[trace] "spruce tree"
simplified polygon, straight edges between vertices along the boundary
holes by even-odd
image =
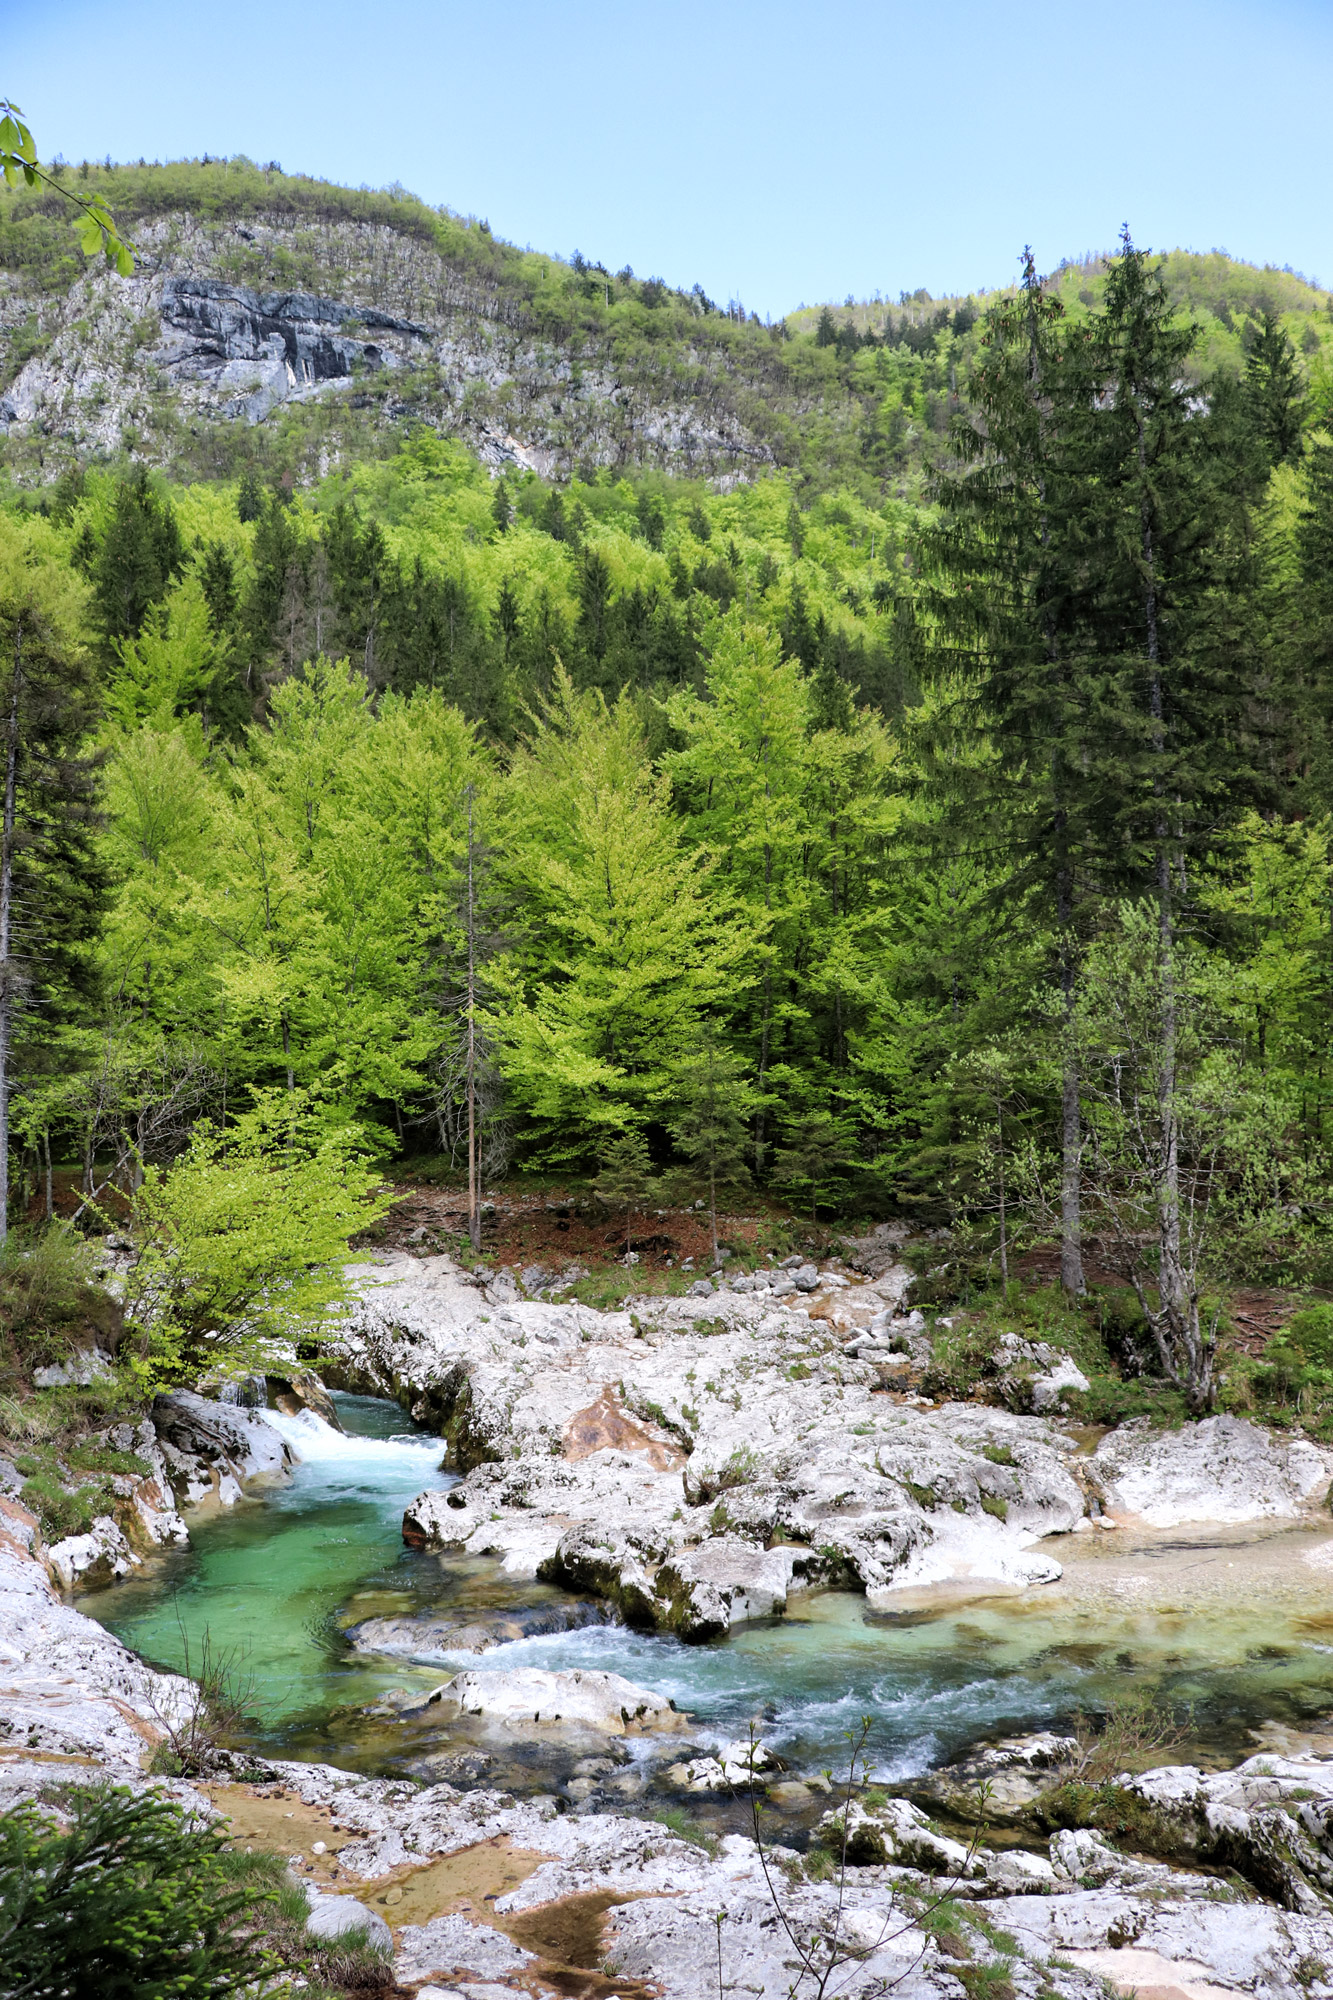
[[[622,1215],[625,1231],[625,1258],[630,1257],[633,1218],[653,1197],[656,1187],[646,1142],[640,1130],[631,1129],[608,1135],[603,1139],[599,1154],[599,1171],[592,1185],[597,1199],[613,1212]]]
[[[994,762],[977,768],[962,810],[984,843],[1004,860],[1001,893],[1011,908],[1029,907],[1052,938],[1067,1027],[1073,1015],[1081,937],[1088,923],[1088,868],[1097,847],[1098,800],[1105,783],[1092,697],[1079,657],[1091,576],[1082,541],[1081,431],[1087,386],[1074,366],[1061,304],[1045,293],[1028,249],[1019,293],[990,311],[967,411],[952,428],[955,463],[939,481],[940,521],[925,541],[933,607],[950,655],[963,663],[971,692],[959,719],[994,746]],[[1079,1080],[1071,1042],[1061,1063],[1061,1278],[1071,1295],[1082,1291]]]
[[[59,1022],[96,989],[95,944],[107,898],[107,875],[96,851],[99,758],[87,748],[96,711],[95,686],[87,658],[42,584],[0,551],[0,1244],[8,1229],[10,1105],[27,1060],[19,1034],[24,1020],[40,1024],[41,1053],[47,1056]]]
[[[1275,311],[1265,308],[1248,351],[1243,385],[1250,421],[1271,466],[1299,458],[1308,401],[1301,370],[1291,341]]]
[[[1251,608],[1258,582],[1247,467],[1215,442],[1188,378],[1198,329],[1176,317],[1161,274],[1126,236],[1079,361],[1086,379],[1083,526],[1095,579],[1084,669],[1097,701],[1102,765],[1115,778],[1097,797],[1102,881],[1154,906],[1156,927],[1158,1167],[1151,1193],[1158,1248],[1154,1334],[1171,1345],[1194,1396],[1206,1397],[1211,1376],[1211,1342],[1200,1332],[1199,1301],[1182,1245],[1180,1132],[1176,1107],[1180,1020],[1178,944],[1201,874],[1209,868],[1241,811],[1266,795],[1255,728],[1258,662]]]
[[[93,592],[94,615],[110,657],[116,642],[138,637],[148,612],[184,568],[185,552],[173,509],[156,491],[143,468],[117,484],[110,519],[99,543],[82,549]]]
[[[749,1143],[748,1120],[756,1107],[756,1093],[745,1083],[742,1061],[710,1032],[704,1031],[696,1050],[679,1067],[676,1077],[677,1103],[668,1125],[673,1142],[687,1163],[688,1182],[707,1199],[713,1262],[718,1260],[717,1217],[717,1191],[746,1187],[751,1179],[744,1159]]]

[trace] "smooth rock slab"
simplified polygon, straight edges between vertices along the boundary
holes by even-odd
[[[1090,1471],[1111,1511],[1161,1529],[1189,1523],[1238,1523],[1267,1518],[1299,1518],[1325,1507],[1333,1474],[1333,1454],[1304,1438],[1272,1434],[1233,1416],[1216,1416],[1177,1430],[1155,1430],[1138,1423],[1120,1428],[1102,1441],[1090,1462]]]
[[[334,1940],[358,1931],[364,1932],[371,1943],[388,1947],[392,1946],[392,1933],[385,1918],[351,1897],[321,1894],[306,1884],[308,1907],[307,1927],[312,1935],[322,1940]]]
[[[441,1705],[456,1704],[460,1715],[483,1717],[513,1726],[552,1724],[583,1725],[611,1735],[677,1730],[687,1722],[667,1698],[636,1686],[620,1675],[603,1671],[521,1669],[491,1673],[471,1671],[458,1674],[438,1692]]]

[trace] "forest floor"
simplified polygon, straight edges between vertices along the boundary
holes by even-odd
[[[522,1269],[539,1264],[555,1274],[577,1265],[588,1273],[624,1264],[627,1246],[641,1274],[679,1272],[687,1263],[686,1280],[711,1266],[711,1238],[707,1211],[693,1207],[646,1207],[625,1221],[597,1203],[584,1186],[517,1182],[487,1192],[482,1207],[482,1259],[495,1267]],[[431,1247],[455,1253],[466,1246],[468,1216],[466,1189],[405,1180],[400,1198],[373,1236],[386,1247],[420,1250]],[[751,1261],[768,1253],[826,1255],[837,1233],[825,1224],[814,1225],[775,1205],[758,1212],[717,1214],[719,1244],[735,1257]]]

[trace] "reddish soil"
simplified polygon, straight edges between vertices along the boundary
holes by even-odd
[[[512,1188],[489,1195],[483,1212],[482,1253],[498,1266],[520,1268],[538,1263],[555,1271],[576,1263],[593,1271],[623,1258],[626,1240],[625,1221],[598,1212],[585,1193],[546,1188],[530,1192]],[[454,1250],[467,1231],[467,1204],[464,1190],[408,1184],[374,1239],[388,1246],[421,1249],[442,1238],[438,1247]],[[643,1268],[663,1270],[690,1257],[703,1269],[712,1255],[707,1213],[693,1209],[653,1209],[632,1216],[628,1241]],[[718,1215],[718,1238],[735,1248],[760,1248],[792,1227],[778,1210],[769,1215]],[[808,1226],[793,1241],[804,1247]]]

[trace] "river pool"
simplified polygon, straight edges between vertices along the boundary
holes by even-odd
[[[1152,1536],[1088,1533],[1043,1544],[1066,1566],[1063,1581],[1015,1595],[916,1606],[895,1616],[870,1615],[862,1597],[842,1592],[795,1596],[787,1619],[742,1627],[726,1642],[698,1647],[604,1623],[418,1664],[352,1652],[343,1631],[360,1618],[429,1611],[477,1614],[560,1599],[557,1589],[504,1578],[497,1566],[404,1547],[400,1530],[405,1503],[426,1487],[450,1485],[439,1440],[408,1429],[398,1406],[367,1397],[336,1397],[343,1436],[314,1416],[269,1414],[298,1457],[290,1484],[191,1523],[191,1546],[156,1559],[148,1574],[80,1599],[80,1605],[156,1666],[196,1669],[204,1643],[230,1657],[257,1721],[249,1739],[257,1749],[385,1773],[421,1768],[423,1736],[392,1716],[393,1699],[433,1687],[462,1666],[604,1667],[669,1696],[720,1741],[743,1734],[757,1715],[766,1739],[799,1771],[839,1764],[847,1731],[869,1716],[873,1762],[888,1781],[928,1769],[979,1738],[1064,1723],[1137,1689],[1149,1692],[1187,1724],[1190,1755],[1227,1759],[1254,1746],[1249,1731],[1269,1720],[1307,1731],[1333,1712],[1333,1531],[1275,1524]]]

